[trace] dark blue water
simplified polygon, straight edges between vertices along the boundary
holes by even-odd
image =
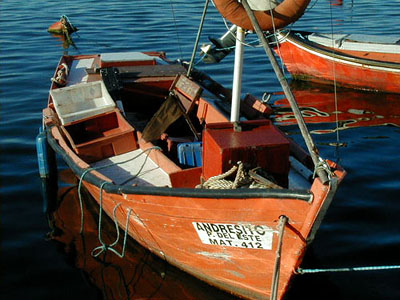
[[[130,240],[126,259],[121,260],[109,255],[104,261],[91,258],[90,252],[97,244],[96,217],[94,211],[92,226],[87,228],[84,238],[77,233],[76,188],[69,173],[60,174],[72,187],[64,186],[61,199],[63,204],[51,223],[43,213],[43,205],[37,168],[34,140],[41,122],[41,110],[46,105],[48,89],[55,65],[64,51],[61,41],[46,32],[47,28],[65,13],[80,30],[73,36],[76,47],[67,49],[70,54],[79,54],[122,51],[166,51],[170,59],[190,59],[191,52],[203,6],[202,1],[140,1],[113,0],[105,1],[53,1],[47,0],[25,1],[2,0],[0,4],[0,226],[0,299],[232,299],[232,297],[217,291],[158,260]],[[333,129],[337,123],[309,123],[310,128],[323,156],[339,161],[348,173],[305,259],[303,268],[326,268],[380,265],[400,265],[400,166],[397,159],[400,145],[400,131],[398,127],[400,97],[376,95],[357,94],[338,102],[338,110],[348,111],[349,100],[356,110],[365,110],[372,113],[355,114],[339,124],[342,129],[338,135]],[[378,1],[372,0],[342,1],[342,5],[331,6],[329,2],[340,3],[340,1],[320,0],[311,4],[312,8],[292,28],[313,31],[382,34],[398,35],[400,31],[399,14],[399,0]],[[287,299],[400,299],[400,270],[297,276]],[[280,92],[280,87],[261,48],[246,48],[243,89],[260,96],[265,92]],[[220,65],[198,67],[208,71],[214,78],[229,86],[233,67],[233,56],[229,56]],[[202,43],[206,43],[208,35],[218,36],[227,31],[215,9],[211,8],[207,16]],[[298,129],[291,125],[284,128],[298,140]],[[378,124],[364,121],[368,117],[385,121]],[[248,42],[255,41],[255,36],[248,36]],[[361,126],[341,126],[354,123]],[[317,134],[321,130],[331,133]]]

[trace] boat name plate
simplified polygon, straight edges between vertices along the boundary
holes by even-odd
[[[192,222],[193,225],[199,237],[203,244],[252,249],[259,249],[270,250],[272,249],[273,235],[274,230],[266,225],[240,224],[202,223],[204,222]]]

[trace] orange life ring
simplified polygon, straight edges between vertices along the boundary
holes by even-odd
[[[272,10],[272,16],[270,11],[253,11],[256,17],[262,30],[265,31],[270,31],[275,27],[277,29],[282,28],[298,20],[303,14],[311,0],[285,0]],[[235,0],[213,0],[216,7],[222,16],[227,19],[232,23],[246,30],[253,30],[252,24],[242,4]]]

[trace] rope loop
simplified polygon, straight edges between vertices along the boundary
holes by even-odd
[[[327,161],[323,159],[320,157],[318,157],[318,163],[315,168],[313,174],[313,178],[315,178],[318,172],[318,171],[322,170],[326,172],[327,175],[329,180],[334,176],[334,172],[331,169]]]
[[[113,212],[113,218],[117,234],[115,241],[107,245],[102,239],[101,229],[102,219],[103,203],[103,199],[102,195],[103,187],[107,182],[103,182],[100,188],[100,208],[99,212],[98,233],[98,238],[101,245],[93,249],[91,253],[92,257],[98,257],[102,253],[108,251],[112,252],[121,258],[123,258],[125,253],[126,244],[129,227],[129,222],[130,216],[132,209],[129,209],[126,220],[125,228],[125,232],[122,250],[120,254],[116,249],[112,248],[118,243],[120,236],[118,221],[116,214],[116,209],[122,204],[119,203],[114,207]]]

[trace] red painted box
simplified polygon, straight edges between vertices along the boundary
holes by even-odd
[[[123,118],[118,109],[114,109],[113,111],[105,113],[82,120],[81,120],[62,126],[62,130],[67,137],[74,151],[83,159],[89,163],[101,160],[112,156],[122,154],[134,150],[138,148],[134,132],[134,128]]]
[[[274,126],[270,120],[256,120],[254,121],[247,121],[240,123],[241,131],[235,131],[232,123],[223,123],[211,124],[207,126],[203,135],[203,166],[202,175],[205,180],[213,176],[219,175],[227,171],[239,161],[243,162],[249,168],[253,168],[260,167],[276,178],[279,184],[283,186],[287,186],[289,168],[290,170],[289,157],[290,145],[288,140],[283,133]]]

